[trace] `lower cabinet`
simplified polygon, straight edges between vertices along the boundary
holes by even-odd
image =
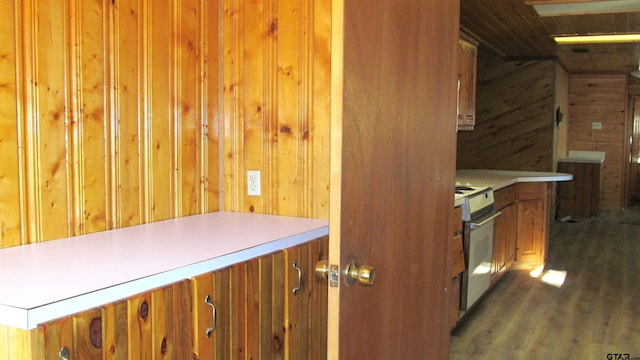
[[[180,358],[182,354],[190,354],[191,342],[191,317],[189,284],[187,280],[177,283],[94,309],[39,325],[35,350],[36,359],[168,359]]]
[[[11,351],[11,359],[218,359],[326,359],[327,284],[317,279],[314,272],[315,263],[328,257],[328,236],[314,241],[253,259],[214,272],[201,275],[93,309],[42,324],[32,331],[0,326],[0,335],[5,334],[4,340],[0,338],[0,347]]]
[[[539,182],[535,183],[519,183],[517,250],[516,259],[518,269],[519,268],[533,269],[545,264],[546,256],[548,240],[549,216],[549,189],[546,182]]]
[[[317,240],[254,259],[213,273],[201,275],[191,280],[193,308],[193,333],[194,340],[193,359],[326,359],[327,285],[316,278],[314,271],[316,262],[327,258],[328,237]]]

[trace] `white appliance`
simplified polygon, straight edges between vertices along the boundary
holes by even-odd
[[[463,244],[466,266],[462,279],[461,303],[460,310],[465,311],[471,308],[476,302],[490,287],[491,267],[492,259],[494,219],[501,214],[495,210],[493,192],[491,188],[456,187],[456,193],[461,192],[465,199],[462,204],[463,230]]]

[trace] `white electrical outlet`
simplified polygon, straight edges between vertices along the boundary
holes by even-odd
[[[602,128],[602,122],[592,122],[592,129],[595,130],[601,130]]]
[[[247,176],[248,196],[261,196],[261,179],[259,170],[247,170]]]

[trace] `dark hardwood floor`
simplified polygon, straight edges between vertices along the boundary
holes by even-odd
[[[622,212],[602,212],[589,219],[563,223],[556,222],[551,225],[547,269],[566,271],[565,282],[559,287],[550,285],[524,271],[511,271],[506,274],[457,328],[452,332],[450,359],[627,359],[640,358],[640,225],[621,224]],[[607,354],[626,354],[619,357]]]

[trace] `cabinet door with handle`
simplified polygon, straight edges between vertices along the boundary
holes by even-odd
[[[325,359],[327,355],[326,349],[327,333],[327,296],[328,288],[326,280],[320,280],[315,274],[315,266],[319,261],[326,260],[328,255],[328,237],[323,237],[314,241],[294,247],[285,250],[286,257],[288,285],[288,293],[287,321],[286,325],[288,330],[287,347],[290,359]]]
[[[42,352],[40,358],[48,360],[54,360],[58,359],[65,360],[69,360],[78,358],[74,355],[73,326],[73,317],[66,317],[42,324],[38,326],[38,351]]]
[[[54,360],[57,359],[65,360],[70,359],[87,359],[102,358],[103,351],[102,322],[102,310],[99,308],[95,308],[70,316],[43,323],[38,326],[38,342],[37,351],[41,352],[39,358],[50,359]]]
[[[191,279],[193,321],[193,336],[194,344],[193,359],[231,359],[231,352],[230,333],[235,327],[231,325],[230,282],[230,269],[226,268],[212,273],[200,275]]]

